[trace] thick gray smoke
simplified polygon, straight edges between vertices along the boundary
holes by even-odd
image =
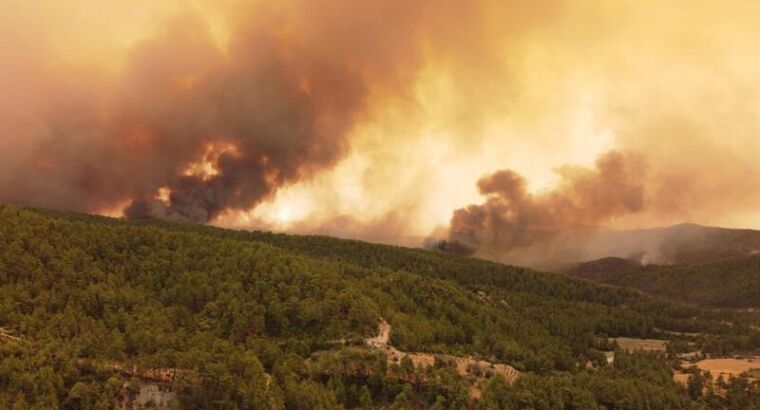
[[[599,157],[594,169],[567,166],[558,170],[562,180],[555,189],[535,194],[528,192],[526,179],[513,171],[502,170],[481,179],[478,183],[479,192],[487,198],[483,204],[469,206],[455,211],[450,224],[448,239],[440,242],[435,246],[444,251],[463,254],[475,254],[498,260],[513,252],[530,249],[538,244],[552,243],[570,231],[578,232],[591,230],[595,227],[609,222],[616,217],[644,211],[645,205],[644,177],[646,170],[643,160],[636,155],[613,151]],[[545,259],[552,257],[544,254]]]

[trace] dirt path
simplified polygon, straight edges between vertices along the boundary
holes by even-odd
[[[389,364],[398,364],[404,358],[409,358],[415,368],[422,368],[434,366],[437,357],[455,367],[458,373],[463,377],[467,377],[475,380],[470,393],[472,398],[478,398],[480,394],[480,387],[487,379],[496,374],[502,375],[509,382],[514,382],[519,376],[519,372],[509,365],[498,363],[493,363],[471,357],[464,357],[448,355],[436,355],[428,353],[412,353],[400,351],[390,344],[391,324],[382,318],[378,328],[378,336],[371,338],[365,339],[365,344],[371,348],[385,350]]]
[[[391,326],[386,320],[381,318],[381,321],[378,327],[378,335],[375,337],[366,339],[365,342],[368,345],[375,348],[386,348],[389,344],[390,338]]]
[[[21,341],[22,339],[9,333],[8,332],[5,328],[0,327],[0,339],[3,339],[15,341]]]

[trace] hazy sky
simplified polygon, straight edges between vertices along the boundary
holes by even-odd
[[[552,217],[546,228],[564,228],[567,223],[619,227],[644,227],[688,221],[716,225],[760,228],[760,3],[753,1],[637,1],[373,0],[187,1],[4,0],[0,8],[0,201],[118,215],[124,212],[181,219],[206,220],[224,226],[327,233],[410,244],[436,231],[443,236],[455,210],[488,200],[478,190],[479,179],[506,169],[523,176],[532,205],[561,198],[563,217]],[[564,215],[615,197],[617,177],[609,177],[597,163],[611,151],[635,160],[625,177],[641,203],[631,207],[611,203],[589,218]]]

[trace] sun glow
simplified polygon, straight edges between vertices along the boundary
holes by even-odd
[[[290,207],[286,205],[283,205],[276,209],[274,215],[276,222],[283,225],[287,225],[293,221],[293,213]]]
[[[286,189],[281,191],[271,199],[248,211],[227,211],[222,214],[214,221],[214,225],[231,228],[245,227],[252,229],[260,229],[280,231],[290,230],[295,226],[303,223],[314,216],[317,211],[314,205],[314,199],[307,191]]]

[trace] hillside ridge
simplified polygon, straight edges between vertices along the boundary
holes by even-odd
[[[749,325],[749,318],[733,312],[713,311],[666,302],[636,292],[560,275],[434,252],[323,237],[222,230],[218,228],[157,221],[136,222],[7,206],[0,208],[0,325],[21,339],[0,339],[0,403],[23,402],[43,408],[92,408],[122,401],[137,390],[150,395],[162,386],[150,386],[133,377],[151,369],[177,369],[200,378],[169,386],[172,400],[182,408],[233,408],[314,409],[399,407],[424,408],[538,408],[557,391],[568,392],[556,400],[586,404],[588,408],[635,398],[642,408],[690,408],[691,400],[673,380],[665,358],[656,354],[618,352],[614,363],[608,364],[605,352],[616,349],[613,337],[675,339],[686,333],[704,335],[690,342],[703,351],[714,354],[760,348],[760,334]],[[354,349],[376,335],[383,319],[392,325],[387,345],[400,352],[420,352],[395,357],[385,349]],[[506,378],[499,366],[519,371],[518,379]],[[96,363],[118,363],[123,371]]]

